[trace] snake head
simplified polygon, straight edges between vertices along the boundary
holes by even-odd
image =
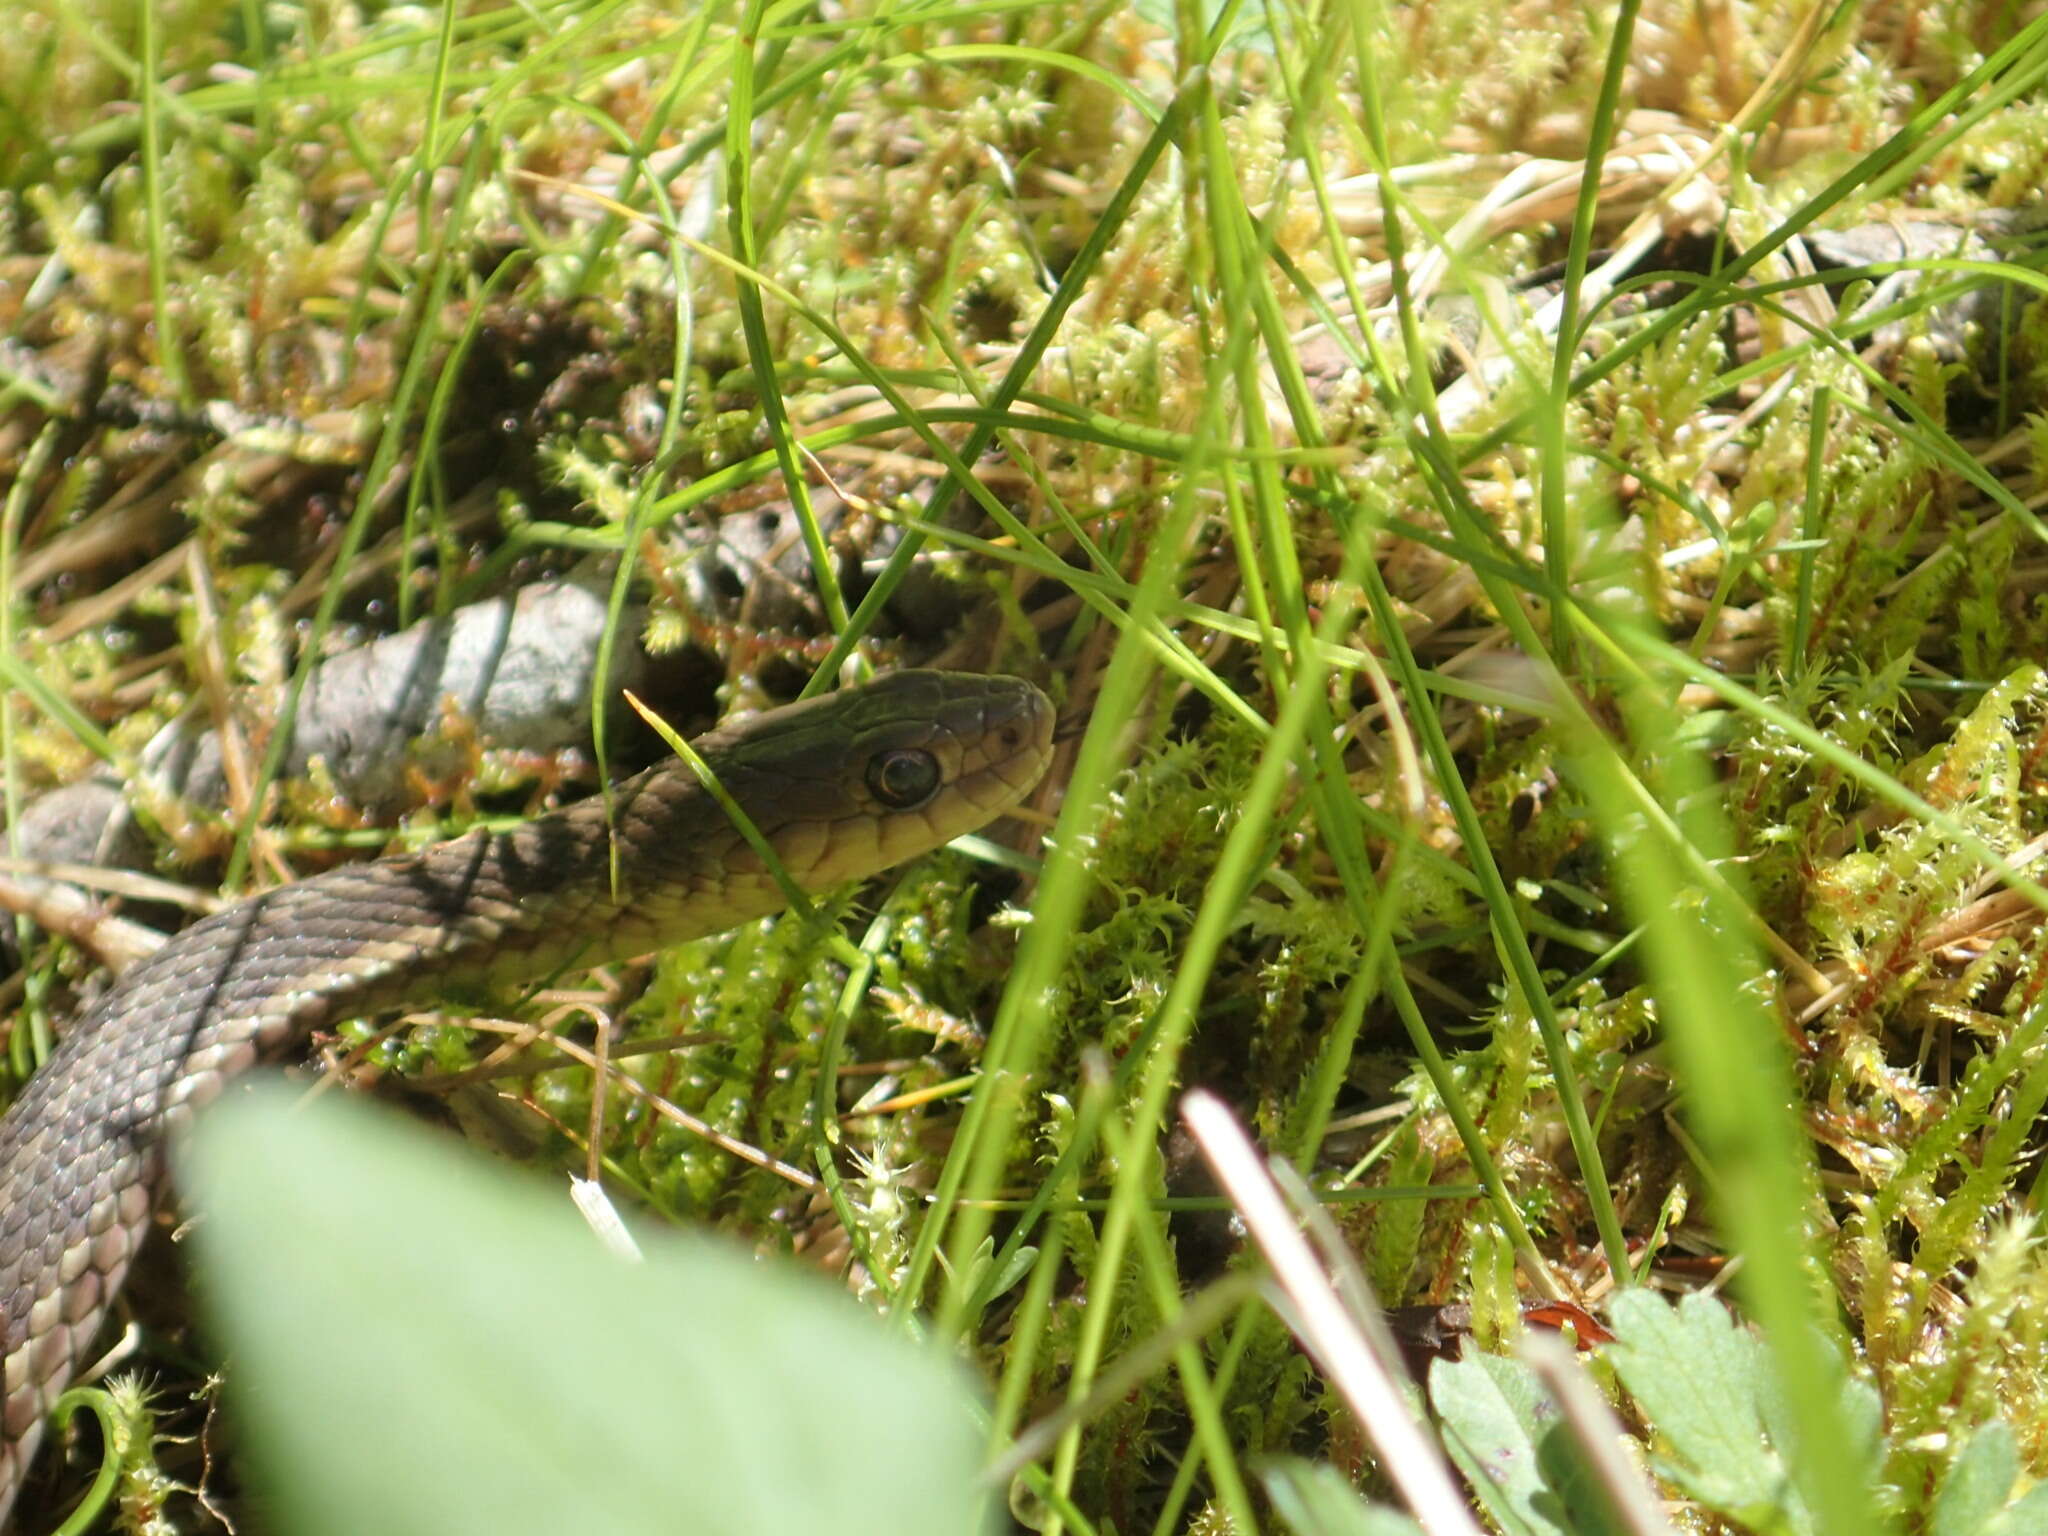
[[[908,669],[861,687],[778,708],[724,726],[697,741],[696,749],[799,885],[813,892],[867,877],[977,830],[1017,805],[1046,772],[1052,753],[1054,709],[1042,691],[1020,678]],[[734,887],[766,876],[761,860],[734,832],[721,854],[722,868]]]

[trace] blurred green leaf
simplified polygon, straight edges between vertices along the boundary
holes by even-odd
[[[2014,1429],[2003,1420],[1993,1420],[1971,1435],[1951,1465],[1929,1517],[1928,1536],[2048,1536],[2048,1484],[2036,1484],[2015,1501],[2006,1504],[2022,1467]]]
[[[1270,56],[1276,55],[1273,24],[1277,17],[1283,37],[1287,35],[1286,13],[1275,8],[1247,5],[1239,8],[1218,47],[1219,53],[1240,48]],[[1176,33],[1178,22],[1175,0],[1136,0],[1134,10],[1141,16],[1169,34]],[[1213,29],[1225,10],[1224,0],[1200,0],[1192,12],[1205,38]]]
[[[2048,1484],[2036,1484],[2004,1511],[1990,1520],[1984,1528],[1985,1536],[2048,1536]]]
[[[1543,1487],[1534,1443],[1556,1413],[1527,1368],[1498,1357],[1474,1355],[1455,1361],[1436,1361],[1428,1376],[1431,1401],[1443,1422],[1446,1448],[1488,1511],[1509,1536],[1562,1536],[1561,1528],[1550,1518],[1536,1514],[1531,1506]]]
[[[295,1533],[524,1532],[913,1533],[952,1536],[992,1528],[993,1506],[973,1484],[981,1444],[965,1382],[944,1359],[895,1337],[826,1283],[706,1238],[653,1233],[642,1264],[606,1254],[561,1197],[468,1157],[459,1147],[350,1104],[295,1105],[296,1094],[266,1085],[207,1114],[184,1152],[182,1186],[204,1217],[197,1238],[206,1299],[235,1366],[233,1396],[258,1475],[279,1513],[275,1528]]]
[[[1929,1526],[1930,1536],[1980,1536],[2003,1506],[2019,1470],[2017,1447],[2010,1426],[1994,1420],[1972,1435],[1951,1466],[1932,1511]]]
[[[1519,1360],[1471,1353],[1458,1361],[1436,1361],[1429,1372],[1430,1401],[1443,1422],[1445,1446],[1495,1521],[1512,1536],[1621,1536],[1555,1405],[1528,1366]]]
[[[1647,1420],[1672,1453],[1661,1470],[1693,1497],[1743,1522],[1765,1529],[1811,1530],[1812,1524],[1790,1481],[1786,1463],[1767,1438],[1759,1383],[1769,1367],[1760,1339],[1738,1326],[1722,1303],[1705,1295],[1687,1295],[1676,1308],[1649,1292],[1628,1291],[1611,1300],[1608,1317],[1617,1340],[1604,1351]]]
[[[1276,1457],[1262,1464],[1261,1476],[1274,1508],[1296,1536],[1422,1536],[1422,1529],[1410,1516],[1392,1509],[1367,1503],[1335,1467],[1292,1457]]]
[[[1762,1339],[1738,1323],[1723,1302],[1704,1294],[1687,1295],[1674,1307],[1644,1290],[1619,1293],[1609,1304],[1609,1321],[1617,1340],[1603,1351],[1662,1445],[1659,1471],[1693,1498],[1758,1531],[1807,1533],[1816,1529],[1813,1517],[1789,1474],[1797,1452],[1790,1411]],[[1837,1413],[1847,1435],[1826,1452],[1839,1463],[1862,1463],[1859,1480],[1867,1488],[1877,1482],[1876,1454],[1881,1428],[1879,1405],[1868,1385],[1845,1377]]]

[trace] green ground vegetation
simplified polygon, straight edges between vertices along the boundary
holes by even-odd
[[[530,1155],[601,1167],[622,1200],[809,1261],[974,1366],[993,1463],[1034,1423],[1056,1431],[1002,1482],[1014,1519],[1041,1531],[1369,1530],[1391,1488],[1355,1419],[1246,1275],[1259,1266],[1174,1115],[1183,1090],[1209,1088],[1312,1189],[1381,1304],[1406,1317],[1469,1306],[1467,1357],[1436,1403],[1482,1482],[1468,1408],[1545,1300],[1613,1314],[1626,1344],[1588,1362],[1687,1530],[2019,1530],[2048,1460],[2048,1276],[2036,1118],[2048,1098],[2043,497],[2048,23],[2010,3],[1494,5],[651,4],[592,0],[454,6],[8,0],[0,62],[0,410],[9,802],[133,755],[177,711],[240,712],[250,773],[226,812],[153,804],[161,874],[232,892],[389,838],[313,782],[272,784],[268,744],[309,658],[551,571],[602,569],[650,608],[637,642],[718,676],[733,707],[864,666],[932,662],[1033,676],[1063,707],[1060,761],[1023,819],[824,912],[705,941],[527,1010],[561,1028],[456,1110]],[[532,793],[479,742],[478,781],[422,783],[407,837],[521,809],[587,763],[552,762]],[[92,967],[77,945],[37,939],[9,999],[17,1083]],[[458,1018],[353,1042],[390,1074],[468,1078],[504,1035]],[[804,578],[729,577],[709,541],[768,512],[814,557]],[[1506,1530],[1561,1530],[1555,1500],[1500,1494],[1487,1516]],[[618,1043],[602,1105],[572,1051],[601,1016]],[[1673,1392],[1700,1359],[1725,1364],[1725,1416]],[[1645,1300],[1724,1287],[1744,1331],[1694,1299],[1660,1325]],[[155,1374],[193,1381],[192,1357],[164,1344]],[[1749,1424],[1741,1456],[1712,1447],[1715,1424]]]

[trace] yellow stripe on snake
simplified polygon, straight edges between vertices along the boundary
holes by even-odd
[[[4,1398],[0,1398],[0,1524],[5,1524],[50,1407],[80,1367],[148,1229],[165,1180],[166,1138],[241,1071],[299,1048],[314,1028],[454,987],[503,989],[715,932],[783,908],[784,890],[688,764],[672,760],[622,784],[609,799],[594,797],[506,832],[480,830],[424,851],[343,868],[254,897],[192,926],[128,971],[76,1022],[0,1123],[0,1324],[4,1324]],[[982,827],[1020,802],[1050,762],[1053,713],[1044,695],[1022,680],[932,672],[905,672],[719,728],[696,747],[801,888],[816,892],[866,877]]]

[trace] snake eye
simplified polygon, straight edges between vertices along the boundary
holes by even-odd
[[[901,810],[913,808],[928,799],[939,788],[940,772],[937,760],[931,753],[916,749],[895,749],[877,753],[868,763],[865,776],[868,789],[885,807]]]

